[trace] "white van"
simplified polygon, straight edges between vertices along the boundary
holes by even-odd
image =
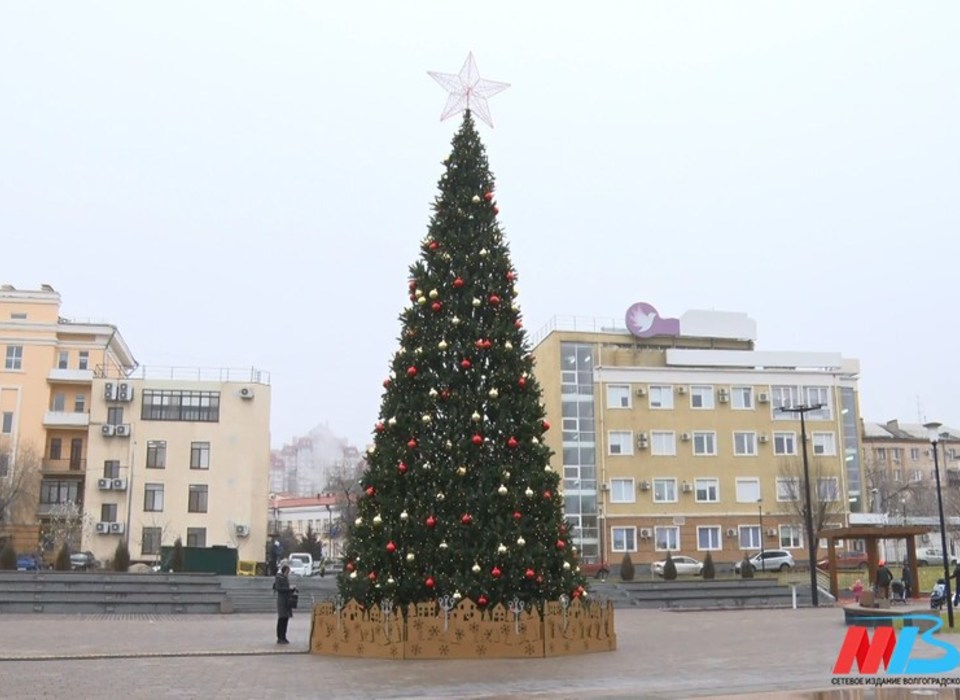
[[[311,554],[307,553],[291,553],[286,561],[290,568],[290,573],[299,576],[311,576],[313,573],[313,559]]]

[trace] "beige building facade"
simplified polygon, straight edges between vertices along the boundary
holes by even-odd
[[[803,480],[801,430],[799,416],[778,408],[822,404],[822,408],[805,414],[809,471],[814,503],[824,511],[823,523],[845,524],[850,510],[859,510],[863,501],[857,384],[859,364],[836,353],[767,352],[755,350],[755,323],[743,314],[693,311],[677,319],[662,319],[651,305],[640,302],[627,311],[627,323],[577,319],[557,320],[535,338],[536,372],[552,429],[546,436],[554,454],[554,468],[562,469],[567,520],[572,521],[585,564],[619,563],[625,553],[641,564],[663,559],[669,550],[703,558],[709,551],[716,562],[732,562],[761,549],[790,549],[798,560],[806,560],[806,541],[801,514]]]

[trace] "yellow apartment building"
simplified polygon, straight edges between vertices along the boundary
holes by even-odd
[[[63,318],[60,295],[47,284],[36,290],[20,290],[4,284],[0,293],[0,538],[11,537],[18,552],[34,552],[39,548],[52,557],[57,521],[65,511],[80,511],[66,535],[72,549],[89,549],[101,560],[111,559],[120,537],[125,537],[134,560],[152,561],[161,544],[170,544],[179,535],[185,544],[237,546],[242,559],[262,560],[266,535],[263,505],[268,498],[270,375],[254,370],[149,370],[139,367],[117,327],[105,322]],[[26,476],[14,499],[7,498],[17,475]]]
[[[635,562],[647,563],[664,558],[668,550],[702,558],[710,551],[715,562],[732,562],[761,549],[789,549],[801,562],[807,555],[800,503],[803,484],[801,425],[797,414],[778,411],[782,407],[823,404],[821,409],[805,414],[809,471],[814,503],[823,502],[828,514],[825,522],[846,524],[848,512],[862,509],[861,451],[859,437],[858,362],[833,353],[756,351],[756,323],[744,314],[693,310],[678,318],[662,318],[653,306],[641,301],[627,309],[626,323],[588,319],[556,319],[533,338],[536,372],[552,429],[546,434],[556,469],[562,469],[566,512],[586,564],[618,563],[627,552]]]
[[[143,367],[124,374],[98,376],[93,384],[90,418],[90,440],[84,500],[87,521],[83,529],[83,548],[102,560],[110,559],[121,537],[127,542],[133,561],[156,561],[162,546],[172,545],[178,536],[187,547],[225,546],[237,549],[240,560],[262,561],[268,528],[263,508],[268,499],[270,387],[268,374],[257,370],[165,368]]]

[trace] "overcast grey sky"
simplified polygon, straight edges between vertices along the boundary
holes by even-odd
[[[836,351],[862,360],[861,404],[867,420],[918,420],[918,399],[927,418],[960,425],[957,320],[960,211],[960,2],[652,2],[632,3],[512,2],[16,2],[0,2],[0,281],[31,289],[48,282],[62,293],[66,315],[106,319],[118,325],[142,365],[260,366],[273,376],[272,442],[277,445],[321,421],[362,446],[378,414],[382,380],[396,344],[408,266],[417,256],[444,157],[459,120],[438,121],[447,96],[425,71],[456,72],[472,49],[483,77],[513,84],[490,102],[496,129],[480,127],[498,183],[498,203],[516,267],[527,329],[533,332],[556,315],[621,317],[631,302],[647,300],[669,317],[697,307],[746,312],[757,320],[760,349]]]

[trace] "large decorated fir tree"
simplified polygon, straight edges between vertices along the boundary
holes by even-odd
[[[340,595],[371,605],[385,600],[402,605],[448,597],[453,601],[467,596],[483,607],[518,599],[525,604],[584,596],[585,584],[563,515],[559,476],[549,465],[550,449],[542,442],[547,423],[516,300],[516,275],[498,222],[493,178],[471,114],[467,109],[449,155],[420,259],[410,267],[410,305],[403,311],[400,347],[393,358],[361,488],[358,516],[351,529],[339,584]]]

